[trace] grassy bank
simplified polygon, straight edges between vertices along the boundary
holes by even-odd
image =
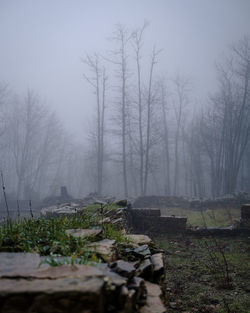
[[[62,217],[46,219],[42,218],[35,218],[21,219],[13,221],[10,220],[0,225],[0,252],[36,252],[43,256],[52,255],[81,257],[86,258],[94,257],[88,251],[86,247],[88,243],[97,239],[89,237],[83,239],[66,234],[66,230],[78,228],[82,229],[93,228],[101,228],[102,232],[98,237],[99,240],[106,238],[116,240],[118,244],[126,240],[119,229],[110,223],[104,224],[101,223],[105,211],[117,208],[117,204],[112,204],[103,208],[103,211],[100,210],[100,206],[96,205],[89,206],[80,215],[69,217]]]
[[[167,263],[165,292],[164,301],[169,308],[169,312],[183,312],[226,313],[250,313],[250,300],[249,295],[250,291],[250,287],[249,283],[250,279],[250,253],[249,238],[245,237],[239,237],[237,238],[226,238],[214,239],[204,238],[200,239],[184,238],[174,239],[168,238],[156,240],[166,252],[166,257]],[[175,305],[175,309],[170,308]]]
[[[234,220],[240,217],[240,210],[233,208],[228,209],[224,208],[214,209],[209,209],[201,211],[197,211],[179,208],[162,208],[161,211],[162,215],[173,215],[183,217],[187,217],[187,224],[194,226],[204,226],[204,219],[207,227],[224,227],[228,226],[232,224]]]

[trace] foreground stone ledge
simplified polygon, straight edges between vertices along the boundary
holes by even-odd
[[[10,277],[27,276],[31,274],[29,273],[36,271],[39,267],[41,260],[39,254],[33,253],[15,253],[1,252],[0,255],[0,278],[3,277]],[[49,267],[48,265],[44,264],[40,267],[45,268]]]
[[[78,278],[61,278],[59,279],[39,279],[31,280],[21,279],[17,280],[9,279],[4,279],[0,280],[0,294],[1,312],[4,313],[24,312],[41,313],[60,313],[73,312],[71,313],[86,312],[83,310],[89,310],[94,313],[100,312],[104,312],[104,296],[102,291],[105,283],[103,279],[99,278],[80,279]]]
[[[54,267],[39,268],[32,266],[28,269],[24,270],[16,264],[12,256],[6,255],[1,257],[2,259],[6,258],[7,260],[11,257],[13,259],[12,266],[5,272],[2,270],[0,278],[0,312],[9,313],[22,312],[43,313],[90,312],[97,313],[107,312],[106,308],[113,303],[119,308],[118,303],[120,300],[121,289],[125,287],[127,280],[114,273],[111,272],[107,265],[97,267],[86,265],[66,265]],[[37,258],[31,254],[26,255],[22,254],[26,260],[28,256]],[[22,258],[16,252],[16,261]]]

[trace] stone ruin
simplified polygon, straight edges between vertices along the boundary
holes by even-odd
[[[154,235],[174,233],[173,234],[187,232],[185,233],[197,235],[201,234],[206,235],[207,230],[216,235],[231,235],[249,231],[249,204],[242,204],[241,213],[241,219],[236,221],[235,225],[223,228],[211,227],[207,228],[201,227],[187,228],[187,217],[178,217],[174,215],[170,216],[162,216],[160,208],[167,207],[173,208],[174,207],[189,208],[198,209],[210,208],[209,204],[214,202],[216,200],[204,200],[200,208],[197,201],[196,203],[196,207],[193,206],[193,201],[189,201],[181,197],[147,196],[137,198],[134,202],[130,203],[126,200],[116,201],[122,207],[126,207],[126,216],[125,218],[129,227],[133,232]],[[116,198],[106,197],[99,197],[95,194],[91,194],[82,199],[43,208],[41,211],[42,216],[46,218],[56,217],[61,215],[68,216],[80,214],[85,208],[87,206],[94,203],[104,203],[113,202]],[[223,197],[219,203],[219,207],[232,207],[239,206],[242,201],[249,196],[245,195],[241,197],[237,196],[237,202],[235,197]]]
[[[160,208],[133,208],[128,211],[130,224],[132,227],[133,231],[141,233],[149,234],[154,235],[162,235],[172,233],[182,233],[186,231],[186,226],[187,218],[183,217],[169,216],[162,216]]]
[[[65,257],[58,257],[58,261],[68,261],[67,264],[54,267],[50,267],[45,261],[47,257],[42,257],[34,253],[0,253],[0,312],[7,313],[25,313],[29,312],[36,313],[79,313],[136,313],[164,313],[166,310],[160,298],[161,292],[160,282],[164,280],[165,270],[165,258],[164,251],[155,246],[151,239],[145,235],[127,234],[124,228],[128,227],[127,222],[127,208],[105,211],[99,228],[87,229],[69,229],[65,231],[68,236],[84,238],[93,236],[94,241],[90,242],[88,246],[89,251],[93,251],[102,259],[101,263],[89,265],[70,264],[72,259]],[[107,239],[100,240],[99,235],[103,230],[101,226],[105,223],[115,223],[127,237],[128,243],[118,246],[115,240]]]
[[[55,267],[49,267],[48,264],[40,264],[47,257],[42,257],[36,254],[12,253],[0,253],[0,312],[9,313],[27,312],[46,313],[64,313],[68,312],[99,313],[111,312],[130,313],[138,312],[143,313],[162,313],[166,311],[160,299],[161,291],[159,283],[164,278],[165,268],[165,258],[164,251],[156,247],[145,233],[155,235],[173,233],[182,233],[194,235],[206,235],[208,230],[186,230],[186,219],[173,216],[161,216],[160,208],[133,208],[124,201],[118,202],[125,207],[105,212],[101,224],[108,223],[114,224],[123,231],[132,230],[142,235],[127,234],[130,244],[118,249],[116,241],[108,239],[97,240],[102,230],[101,227],[92,229],[66,229],[66,235],[75,237],[96,236],[96,241],[88,245],[89,251],[93,251],[99,255],[103,261],[95,266],[73,264],[69,263]],[[59,216],[63,214],[78,214],[77,207],[81,203],[71,204],[55,208],[45,208],[42,215],[47,218]],[[250,226],[250,203],[241,206],[241,217],[238,230],[245,230],[249,232]],[[215,229],[208,232],[218,235],[234,234],[232,229]],[[57,257],[65,260],[68,257]],[[158,203],[164,199],[160,198]],[[145,204],[145,199],[141,203]]]
[[[186,199],[182,197],[172,196],[156,196],[153,195],[149,196],[143,196],[136,198],[136,199],[133,203],[133,207],[138,208],[156,208],[169,207],[173,208],[177,207],[188,208],[189,206],[189,201]]]

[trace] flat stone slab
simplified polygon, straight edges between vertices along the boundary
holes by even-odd
[[[149,258],[148,258],[144,260],[143,260],[137,270],[137,275],[146,279],[150,279],[152,275],[152,267],[153,267],[151,262]]]
[[[163,253],[156,253],[151,256],[151,261],[153,265],[153,270],[159,272],[157,271],[162,271],[163,273],[164,268],[164,264]]]
[[[146,256],[151,254],[150,250],[149,249],[147,244],[143,245],[142,245],[135,249],[133,251],[134,254],[139,257],[142,258],[146,257]]]
[[[37,279],[30,280],[24,279],[14,280],[16,279],[0,279],[0,286],[1,312],[10,313],[25,313],[29,312],[42,313],[50,312],[51,313],[70,313],[87,312],[100,313],[104,312],[104,305],[105,301],[103,291],[105,283],[104,278],[88,277],[89,279],[81,278]]]
[[[119,260],[111,264],[111,269],[115,272],[122,276],[129,278],[133,276],[135,272],[136,269],[135,269],[134,265],[130,263],[123,260]]]
[[[39,254],[33,253],[9,253],[1,252],[0,255],[0,278],[3,277],[15,277],[28,275],[32,272],[36,271],[39,267],[41,260]],[[43,268],[47,267],[49,266],[45,264],[40,266]]]
[[[126,284],[127,282],[127,278],[125,277],[123,277],[116,273],[112,271],[109,267],[107,263],[98,263],[97,266],[97,268],[101,270],[112,282],[114,284],[117,286],[121,287],[121,286]]]
[[[67,228],[66,233],[68,236],[71,235],[76,238],[79,237],[83,239],[90,237],[95,237],[99,235],[102,231],[99,227],[98,229],[68,229]]]
[[[83,207],[81,204],[73,203],[68,203],[66,204],[56,205],[44,208],[41,209],[41,216],[45,217],[46,218],[56,217],[65,216],[73,216],[78,214],[81,213],[84,208]]]
[[[147,291],[147,301],[145,306],[144,306],[140,309],[140,313],[162,313],[166,312],[166,309],[163,304],[160,298],[161,292],[160,286],[146,281],[145,283]]]
[[[126,284],[126,279],[115,273],[112,273],[106,264],[101,267],[97,267],[86,265],[66,265],[54,267],[36,268],[39,261],[36,255],[28,254],[10,257],[9,254],[1,257],[5,262],[1,263],[3,275],[0,278],[0,294],[1,312],[8,313],[25,313],[29,312],[40,313],[64,313],[73,312],[71,313],[86,312],[101,313],[105,311],[105,305],[114,298],[117,292],[116,288],[119,288]],[[30,256],[33,263],[30,263],[30,267],[22,268],[22,264]],[[8,272],[5,267],[7,260],[16,260],[9,268]],[[16,263],[19,259],[21,265],[18,267]],[[110,295],[110,299],[106,298],[106,292]]]
[[[134,234],[130,234],[126,236],[128,240],[135,244],[139,245],[143,245],[152,243],[152,240],[147,235],[143,235],[137,234],[139,235]]]
[[[116,260],[116,255],[115,246],[116,240],[104,239],[103,240],[92,243],[87,246],[90,251],[95,253],[99,255],[103,258],[104,261],[108,262],[112,262]]]

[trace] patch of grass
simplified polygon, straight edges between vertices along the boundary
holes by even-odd
[[[215,268],[211,260],[208,250],[207,245],[214,249],[213,252],[219,263],[221,260],[221,255],[214,246],[214,240],[206,238],[196,239],[198,238],[160,238],[156,240],[166,252],[167,268],[166,274],[165,297],[165,302],[168,306],[170,302],[175,302],[177,306],[177,310],[168,309],[168,312],[184,311],[188,312],[227,313],[245,313],[249,312],[250,305],[249,294],[250,290],[249,285],[250,275],[249,273],[250,259],[249,238],[245,237],[237,237],[235,238],[218,238],[217,241],[224,253],[229,267],[229,273],[232,280],[232,289],[225,289],[221,283],[225,278],[219,270],[223,267]],[[224,266],[221,262],[220,266]]]
[[[42,218],[34,219],[22,219],[18,221],[9,221],[6,223],[0,225],[0,251],[11,252],[36,252],[43,256],[52,256],[51,264],[56,264],[56,262],[53,258],[57,256],[63,256],[70,257],[74,260],[81,260],[81,262],[98,261],[98,259],[95,254],[89,252],[86,247],[89,242],[94,240],[97,238],[88,238],[84,239],[66,235],[66,229],[85,228],[102,227],[103,229],[101,234],[102,238],[116,239],[118,246],[126,241],[126,238],[119,229],[110,224],[100,225],[100,221],[103,217],[103,215],[98,209],[100,205],[93,205],[84,210],[81,215],[69,217],[62,217],[47,219]],[[107,210],[118,208],[116,204],[111,204],[106,207]]]
[[[40,264],[40,265],[44,264],[48,264],[53,267],[62,265],[66,265],[70,264],[73,265],[77,264],[81,265],[100,263],[101,261],[101,259],[97,257],[95,253],[91,252],[90,251],[86,249],[82,255],[78,256],[75,254],[69,257],[64,257],[56,255],[51,255],[45,258]]]
[[[211,209],[207,209],[202,211],[196,211],[187,209],[177,208],[161,208],[162,215],[174,215],[182,217],[187,217],[187,224],[194,226],[204,226],[204,219],[207,227],[225,227],[231,225],[234,219],[240,218],[240,210],[235,208],[231,208],[229,209],[225,208]]]
[[[83,209],[86,211],[94,213],[100,212],[101,208],[101,205],[99,204],[92,204]],[[103,210],[103,212],[109,211],[110,210],[118,209],[120,207],[116,204],[118,203],[113,202],[112,203],[108,203],[102,206]]]
[[[104,226],[103,237],[107,238],[108,239],[112,239],[116,240],[117,244],[120,244],[129,243],[129,241],[125,235],[126,234],[123,234],[121,230],[115,227],[114,225],[110,224],[105,224]]]
[[[83,245],[83,241],[79,238],[75,238],[71,236],[67,236],[65,232],[66,229],[77,228],[87,228],[97,226],[99,217],[97,216],[86,212],[80,216],[67,217],[63,217],[47,219],[40,218],[36,219],[25,219],[18,221],[14,221],[0,225],[0,251],[4,251],[15,252],[19,251],[28,252],[36,252],[41,255],[58,254],[67,256],[80,251]]]

